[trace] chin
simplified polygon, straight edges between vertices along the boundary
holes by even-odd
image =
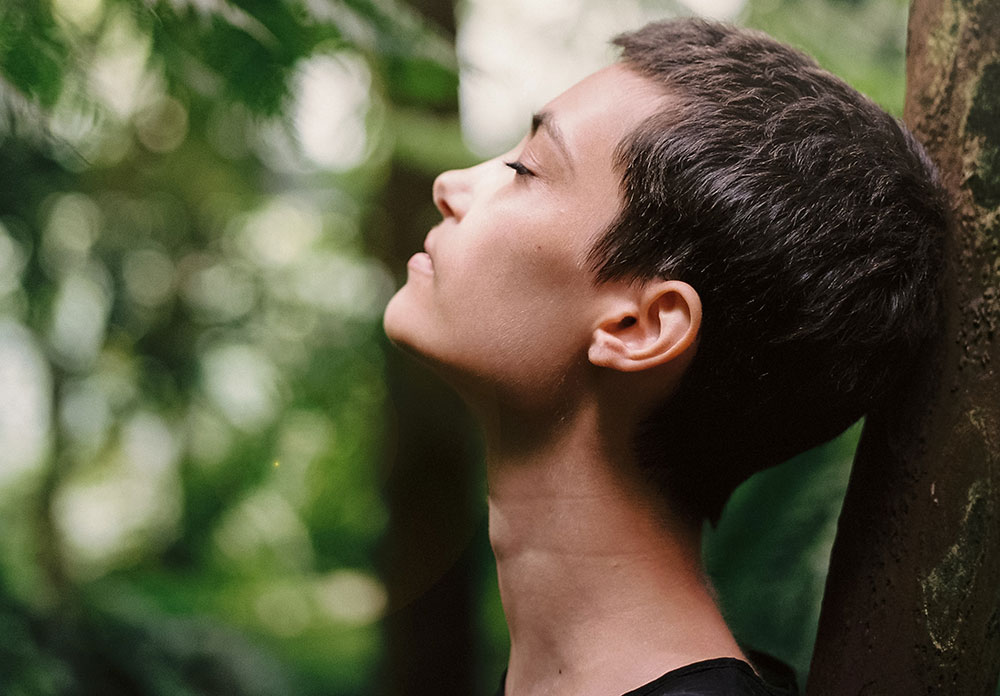
[[[390,300],[383,313],[383,328],[388,338],[397,345],[404,345],[407,332],[406,327],[407,321],[411,316],[403,305],[407,304],[402,296],[405,289],[404,285]]]
[[[455,368],[435,345],[435,332],[428,324],[423,307],[414,305],[404,286],[389,302],[383,314],[383,327],[386,335],[397,348],[410,355],[427,366],[446,382],[457,388],[455,382]]]
[[[471,387],[482,380],[472,376],[483,373],[482,365],[469,364],[469,354],[463,355],[450,340],[440,332],[433,319],[433,312],[429,312],[421,297],[410,293],[405,285],[390,299],[383,315],[383,327],[386,335],[396,347],[422,362],[469,401],[468,395],[479,391]]]
[[[428,334],[428,328],[423,308],[415,305],[405,285],[390,300],[383,314],[383,328],[387,337],[398,347],[419,357],[425,357]]]

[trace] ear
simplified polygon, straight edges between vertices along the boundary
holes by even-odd
[[[648,283],[628,295],[623,294],[599,326],[594,330],[588,352],[589,359],[592,364],[625,372],[641,371],[668,363],[694,349],[701,322],[701,304],[699,295],[689,284],[679,281],[671,280]]]

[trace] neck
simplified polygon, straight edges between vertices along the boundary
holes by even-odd
[[[719,612],[700,565],[700,531],[670,519],[629,473],[628,442],[621,429],[602,429],[593,412],[583,412],[566,419],[535,442],[509,442],[488,433],[489,518],[491,543],[496,557],[500,590],[511,638],[511,652],[507,680],[507,695],[621,693],[642,685],[669,670],[704,659],[742,655]]]

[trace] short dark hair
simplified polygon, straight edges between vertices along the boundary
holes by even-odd
[[[887,393],[938,324],[938,282],[948,205],[933,166],[920,145],[901,123],[805,55],[761,33],[705,20],[686,19],[652,24],[614,39],[628,68],[662,86],[669,97],[663,110],[647,119],[617,147],[624,202],[620,215],[593,246],[589,259],[600,280],[671,278],[689,282],[702,297],[703,319],[697,353],[675,395],[643,420],[636,443],[641,470],[676,507],[695,518],[716,519],[733,489],[749,475],[832,438],[860,418]]]

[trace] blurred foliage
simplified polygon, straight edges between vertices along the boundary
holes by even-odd
[[[875,101],[892,114],[902,117],[905,88],[905,64],[907,1],[903,0],[748,0],[738,20],[742,23],[764,31],[812,56],[823,66]]]
[[[395,283],[383,263],[369,256],[361,228],[391,152],[394,105],[429,113],[455,101],[457,74],[451,44],[410,9],[387,2],[145,2],[137,0],[4,3],[0,13],[0,237],[0,503],[5,533],[0,540],[0,687],[4,694],[203,694],[364,693],[372,689],[380,657],[378,619],[386,602],[374,559],[387,518],[378,490],[383,406],[380,313]],[[423,119],[457,141],[457,126]]]
[[[734,493],[717,528],[708,531],[703,546],[704,561],[720,598],[723,612],[738,639],[745,647],[777,657],[794,668],[803,688],[816,633],[829,556],[836,529],[836,521],[846,490],[852,457],[860,432],[860,423],[835,440],[753,477]]]
[[[385,0],[13,0],[0,4],[0,269],[0,666],[0,691],[6,694],[370,694],[378,682],[381,648],[379,623],[387,600],[375,559],[388,519],[380,493],[386,414],[380,313],[396,281],[381,254],[379,196],[392,160],[429,173],[469,160],[454,113],[458,72],[452,41],[410,8]],[[739,637],[792,663],[803,675],[810,650],[826,558],[853,442],[850,435],[752,481],[740,491],[706,546],[706,559]],[[750,0],[740,18],[806,50],[897,113],[901,111],[905,6],[896,0]],[[484,693],[491,691],[505,660],[507,641],[482,528],[471,551],[483,566],[480,622]]]

